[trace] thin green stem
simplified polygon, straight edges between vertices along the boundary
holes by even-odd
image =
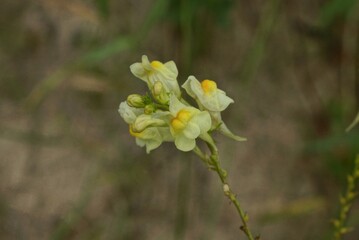
[[[243,210],[236,196],[232,191],[228,182],[227,176],[227,172],[221,167],[219,159],[218,151],[216,147],[213,142],[209,143],[207,142],[208,146],[211,151],[211,156],[208,156],[201,151],[197,146],[193,151],[199,156],[204,163],[205,163],[213,170],[217,173],[223,185],[223,190],[226,197],[234,204],[242,222],[241,230],[243,231],[249,240],[259,240],[259,237],[254,238],[249,228],[248,223],[248,216]]]
[[[221,168],[218,156],[218,152],[213,153],[215,154],[212,153],[211,159],[212,159],[211,163],[215,166],[215,170],[219,176],[223,185],[223,190],[225,194],[228,198],[235,206],[240,217],[243,225],[241,226],[241,230],[246,234],[249,240],[254,240],[253,234],[251,232],[248,226],[248,218],[247,214],[243,211],[238,200],[236,196],[232,191],[228,183],[227,176],[227,174],[225,170]]]
[[[169,107],[167,105],[156,103],[154,103],[154,106],[158,109],[164,110],[165,111],[169,111]]]
[[[334,230],[334,235],[333,239],[336,240],[341,240],[343,236],[352,230],[352,228],[348,227],[347,224],[348,217],[353,204],[353,202],[358,195],[358,192],[356,191],[357,185],[357,181],[359,178],[359,153],[356,157],[354,168],[352,174],[348,175],[347,180],[347,189],[345,195],[341,196],[340,199],[340,210],[338,218],[333,220]]]
[[[203,153],[197,145],[193,150],[194,153],[199,156],[202,161],[206,164],[208,164],[207,158],[206,154]]]

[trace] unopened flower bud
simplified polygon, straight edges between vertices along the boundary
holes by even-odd
[[[153,96],[159,103],[164,104],[168,104],[169,100],[169,97],[163,85],[160,81],[156,81],[153,86],[152,91]]]
[[[151,104],[147,105],[144,107],[144,113],[148,115],[149,115],[155,112],[155,106]]]
[[[143,96],[142,96],[138,94],[132,94],[128,96],[127,100],[127,104],[132,107],[138,108],[142,108],[146,106],[145,105],[144,101]]]
[[[150,115],[143,114],[139,116],[138,116],[135,121],[132,127],[132,131],[138,133],[143,131],[149,127],[157,127],[166,125],[166,123],[164,120],[156,118]]]
[[[154,84],[153,89],[153,94],[156,95],[160,95],[163,91],[164,90],[163,85],[160,81],[156,81]]]

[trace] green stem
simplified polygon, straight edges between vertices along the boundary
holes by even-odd
[[[351,209],[353,205],[353,202],[358,195],[358,192],[356,191],[357,185],[357,181],[359,177],[359,153],[356,157],[354,168],[352,174],[348,175],[347,180],[347,189],[345,195],[341,196],[340,199],[340,210],[338,218],[333,220],[334,230],[334,235],[333,239],[336,240],[341,240],[343,236],[352,230],[353,229],[347,226],[347,222],[349,215]]]
[[[156,103],[154,103],[155,107],[158,109],[164,110],[165,111],[169,111],[169,107],[167,105]]]
[[[245,234],[249,240],[259,240],[259,237],[254,238],[253,235],[250,230],[248,224],[248,216],[243,210],[241,207],[239,202],[236,196],[232,191],[229,185],[227,177],[227,172],[221,167],[219,159],[218,151],[216,147],[213,143],[214,142],[209,143],[207,142],[208,147],[211,151],[211,156],[209,156],[209,157],[202,152],[197,146],[194,150],[194,151],[201,159],[204,163],[205,163],[213,170],[217,173],[223,185],[223,190],[226,197],[234,204],[243,224],[241,227],[241,229]]]

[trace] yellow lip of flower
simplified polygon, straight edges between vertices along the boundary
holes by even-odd
[[[131,136],[132,134],[132,136],[140,138],[142,135],[142,133],[140,132],[135,132],[133,129],[132,123],[130,126],[129,124],[129,131]]]
[[[190,111],[183,109],[178,112],[176,117],[171,120],[171,125],[175,131],[179,131],[185,128],[188,122],[192,117],[192,115]]]
[[[191,119],[192,115],[190,111],[183,109],[181,110],[177,113],[177,117],[175,117],[181,121],[181,122],[185,122],[186,123]]]
[[[179,131],[185,128],[186,124],[179,120],[180,119],[175,118],[171,120],[171,125],[175,131]]]
[[[159,69],[163,67],[165,65],[159,61],[153,61],[150,63],[153,68],[155,69]]]
[[[206,79],[201,82],[201,87],[205,93],[211,93],[217,90],[217,86],[216,82],[215,82],[211,80]]]

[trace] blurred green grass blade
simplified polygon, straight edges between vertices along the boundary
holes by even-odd
[[[129,50],[135,47],[147,34],[155,23],[162,18],[167,7],[167,0],[157,0],[151,9],[148,15],[139,29],[136,33],[124,36],[119,37],[105,45],[88,53],[81,57],[79,61],[81,65],[85,65],[86,66],[98,63],[112,56],[124,51]]]
[[[254,76],[260,64],[262,59],[265,52],[267,43],[275,24],[276,19],[279,13],[281,0],[271,0],[267,5],[264,15],[261,18],[258,29],[256,31],[253,43],[250,48],[246,55],[246,59],[243,64],[239,79],[246,84],[250,82],[250,81]]]
[[[359,111],[355,119],[354,120],[349,126],[346,130],[348,132],[353,128],[359,123]]]
[[[181,1],[179,13],[179,22],[182,34],[182,54],[183,60],[182,64],[184,69],[184,74],[190,73],[193,59],[194,44],[193,46],[193,22],[195,18],[196,7],[195,6],[191,1],[185,0],[186,1]]]
[[[62,136],[58,135],[45,135],[41,133],[21,130],[18,129],[0,125],[0,139],[5,139],[11,141],[22,142],[28,144],[34,145],[35,144],[41,144],[48,147],[55,146],[70,144],[67,142],[71,140],[72,139],[66,139]]]
[[[188,229],[189,215],[189,198],[191,186],[191,171],[193,167],[192,165],[192,161],[185,161],[181,163],[181,171],[179,175],[177,193],[177,201],[176,214],[174,226],[174,240],[181,240],[185,238],[186,232],[187,227]]]
[[[37,108],[50,92],[54,90],[62,83],[65,78],[75,72],[78,68],[85,67],[89,67],[99,63],[104,60],[122,52],[134,48],[147,34],[155,23],[162,18],[167,7],[167,0],[157,0],[148,15],[145,19],[142,25],[137,32],[131,35],[117,37],[117,38],[105,45],[91,51],[61,67],[48,77],[44,79],[38,84],[33,89],[25,101],[27,108],[31,110]]]
[[[54,72],[53,74],[43,80],[33,88],[33,89],[28,96],[25,101],[25,105],[28,109],[33,110],[38,106],[47,94],[60,85],[62,81],[67,75],[69,70],[68,71],[66,67],[63,67]]]
[[[135,36],[137,41],[140,41],[148,33],[151,28],[156,22],[164,17],[168,9],[169,1],[167,0],[157,0],[154,4],[142,25],[139,29],[138,34]]]
[[[329,137],[313,141],[308,142],[306,146],[306,151],[309,152],[321,153],[325,152],[329,152],[341,146],[345,146],[349,149],[351,149],[355,150],[359,149],[359,134],[353,131],[347,134],[333,135],[329,136]]]
[[[345,15],[353,9],[355,5],[359,1],[355,0],[331,0],[333,1],[329,1],[326,5],[325,4],[321,10],[319,18],[321,24],[325,26],[331,25],[337,18]]]
[[[91,171],[85,185],[80,197],[73,207],[64,217],[57,225],[49,238],[51,240],[58,240],[69,239],[69,236],[76,226],[81,220],[84,214],[85,210],[89,203],[92,198],[94,190],[96,185],[96,181],[98,178],[98,171],[100,170],[94,167],[89,171]]]
[[[91,51],[82,56],[66,65],[62,66],[48,77],[44,79],[37,85],[33,89],[25,101],[27,108],[32,110],[39,106],[46,96],[60,85],[64,80],[68,76],[80,68],[85,67],[90,67],[99,63],[106,59],[119,53],[131,49],[135,44],[132,37],[124,36],[126,37],[120,37],[109,43],[97,49]]]
[[[217,23],[223,26],[227,24],[228,24],[229,19],[229,15],[230,11],[233,7],[235,2],[234,0],[201,0],[202,4],[207,5],[207,8],[213,13],[213,17],[214,17]]]
[[[288,203],[281,206],[275,210],[266,213],[262,216],[260,220],[262,224],[267,224],[279,221],[287,220],[291,218],[304,217],[315,212],[319,212],[324,210],[326,206],[326,202],[324,198],[313,196],[314,197],[301,198]]]
[[[109,43],[84,55],[84,56],[80,58],[79,63],[81,65],[86,66],[90,66],[98,63],[112,56],[124,51],[129,50],[135,45],[135,40],[130,36],[123,36],[125,37],[120,37]]]

